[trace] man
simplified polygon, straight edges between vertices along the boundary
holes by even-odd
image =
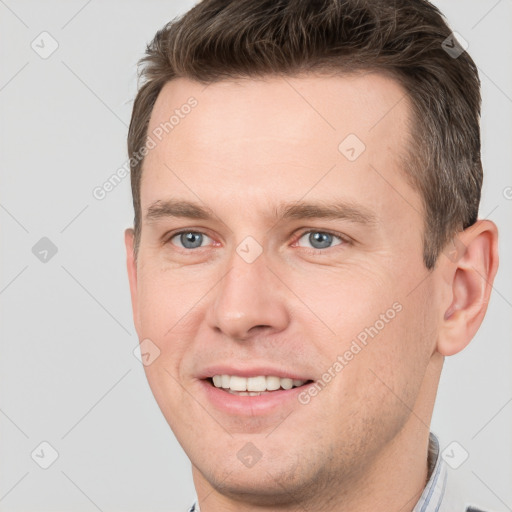
[[[163,414],[190,459],[198,499],[191,511],[440,511],[471,510],[463,500],[454,503],[436,438],[428,431],[444,357],[460,352],[472,340],[484,317],[498,263],[496,225],[489,220],[477,220],[482,180],[479,127],[480,95],[476,65],[458,43],[436,8],[424,0],[359,1],[355,0],[205,0],[155,34],[143,62],[143,84],[136,98],[128,138],[136,223],[125,234],[134,321],[140,342],[155,348],[159,356],[145,366],[146,376]]]

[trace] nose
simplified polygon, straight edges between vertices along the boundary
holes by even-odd
[[[284,330],[288,324],[290,319],[287,308],[286,297],[286,289],[274,270],[269,268],[266,256],[263,252],[255,261],[248,263],[235,252],[230,261],[229,270],[214,289],[214,299],[211,304],[207,316],[209,326],[218,332],[222,332],[226,337],[238,341],[245,341],[263,333],[269,335]]]

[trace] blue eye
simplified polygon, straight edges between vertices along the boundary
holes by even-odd
[[[334,246],[341,245],[347,242],[341,235],[328,231],[310,230],[302,233],[294,244],[298,244],[302,239],[306,239],[310,245],[309,249],[316,250],[328,249]],[[190,230],[183,230],[174,234],[168,239],[168,243],[184,249],[191,250],[205,247],[204,242],[213,241],[209,236],[202,232]],[[306,250],[309,247],[305,246]]]
[[[191,231],[182,231],[172,236],[169,241],[170,242],[176,238],[179,240],[179,247],[186,249],[191,249],[200,248],[202,243],[206,237],[207,239],[211,238],[201,232]]]
[[[321,231],[312,231],[312,230],[303,233],[297,241],[297,242],[304,238],[307,234],[307,241],[311,244],[313,249],[321,249],[330,248],[332,245],[333,239],[337,239],[341,241],[333,245],[339,245],[345,241],[339,236],[329,232]]]

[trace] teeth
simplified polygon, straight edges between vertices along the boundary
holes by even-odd
[[[287,389],[291,389],[293,386],[293,380],[289,378],[283,378],[285,379],[281,379],[281,387],[282,387],[287,390]]]
[[[231,376],[230,381],[229,388],[234,391],[246,391],[247,389],[247,378],[235,376]]]
[[[247,391],[254,392],[262,391],[266,390],[266,377],[264,376],[259,376],[257,377],[253,377],[247,378]]]
[[[267,376],[266,379],[266,389],[270,391],[279,389],[281,387],[280,378],[278,377],[271,376]]]
[[[213,383],[215,387],[222,388],[239,395],[246,396],[254,396],[264,392],[277,390],[281,388],[286,390],[303,385],[307,381],[287,378],[282,378],[275,376],[260,376],[245,378],[245,377],[225,375],[215,375],[213,378]]]

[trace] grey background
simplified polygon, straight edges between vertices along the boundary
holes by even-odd
[[[125,163],[127,126],[136,89],[136,63],[150,39],[163,24],[192,6],[193,1],[54,1],[0,0],[0,154],[1,176],[0,199],[0,511],[184,511],[194,497],[190,465],[153,399],[140,362],[132,353],[138,342],[132,323],[122,231],[132,223],[129,177],[125,179],[101,201],[91,193]],[[511,143],[512,127],[512,0],[437,1],[452,26],[469,44],[469,50],[480,69],[484,98],[482,124],[485,179],[480,216],[495,220],[500,230],[501,265],[486,318],[475,339],[463,353],[447,359],[431,429],[440,436],[443,449],[456,440],[456,457],[466,450],[470,457],[457,469],[449,469],[460,482],[468,499],[497,511],[512,510],[512,344],[511,227],[512,199]],[[60,46],[45,60],[30,46],[34,40],[41,52],[51,49],[52,40],[39,35],[46,30]],[[58,452],[58,458],[45,470],[38,465],[50,461],[51,449],[39,446],[45,440]],[[53,254],[42,238],[48,237],[58,250]]]

